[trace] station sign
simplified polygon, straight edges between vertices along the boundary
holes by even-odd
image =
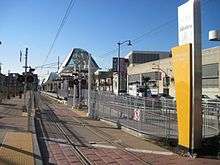
[[[202,67],[201,44],[201,11],[200,0],[190,0],[178,7],[178,39],[179,47],[172,48],[174,75],[177,97],[177,109],[178,115],[183,114],[181,113],[189,104],[189,114],[187,113],[190,117],[183,116],[185,119],[184,123],[179,117],[178,124],[179,144],[191,150],[199,149],[201,147],[202,131],[202,112],[201,108],[202,106],[201,102],[202,84]],[[190,94],[186,97],[189,97],[188,101],[184,102],[180,102],[182,96],[177,95],[186,95],[186,92]],[[185,83],[183,83],[181,76],[185,74],[185,77],[188,77],[187,82],[187,89]],[[181,61],[186,64],[185,66],[186,70],[182,69],[181,72],[178,68],[182,67],[181,65]],[[187,128],[186,127],[182,127],[179,125],[187,125],[186,122],[189,124]],[[179,80],[180,84],[178,86],[177,84]],[[189,134],[185,134],[186,131]]]

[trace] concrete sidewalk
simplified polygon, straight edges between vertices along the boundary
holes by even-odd
[[[24,107],[24,100],[17,97],[13,98],[9,99],[11,100],[4,100],[0,105],[0,164],[13,164],[20,165],[42,164],[41,162],[41,158],[36,139],[33,117],[32,117],[30,125],[31,131],[27,132],[28,126],[28,119],[27,114],[23,112]]]

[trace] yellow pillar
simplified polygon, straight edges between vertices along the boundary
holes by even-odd
[[[178,46],[172,49],[173,70],[174,74],[175,85],[176,95],[177,113],[178,125],[178,143],[179,145],[191,150],[199,149],[200,145],[196,145],[196,146],[193,144],[201,144],[201,135],[202,123],[201,118],[199,121],[198,119],[200,115],[199,111],[196,117],[195,113],[196,111],[194,108],[194,104],[195,102],[193,95],[194,90],[198,90],[195,88],[193,88],[193,78],[195,70],[193,70],[192,55],[192,44],[186,44],[184,45]],[[199,132],[200,133],[195,133],[195,132]]]

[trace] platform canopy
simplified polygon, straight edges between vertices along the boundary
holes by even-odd
[[[87,73],[88,71],[88,67],[89,53],[86,51],[82,49],[78,48],[73,48],[69,54],[65,59],[60,68],[58,72],[59,75],[62,76],[75,74],[79,72],[83,72]],[[91,56],[91,67],[93,72],[97,71],[99,68],[97,64],[93,58]]]
[[[58,74],[56,72],[52,72],[48,75],[47,76],[47,77],[43,79],[42,84],[44,84],[49,83],[58,79]]]

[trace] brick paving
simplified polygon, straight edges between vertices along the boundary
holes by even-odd
[[[62,164],[60,163],[65,164],[81,164],[80,161],[74,153],[72,152],[71,145],[57,143],[55,142],[49,142],[48,147],[49,147],[49,151],[51,155],[50,159],[49,157],[49,162],[51,163]]]
[[[84,147],[83,147],[79,149],[81,149],[81,150],[92,163],[97,164],[113,164],[130,165],[141,164],[145,164],[144,162],[124,151],[120,149],[99,148],[91,148],[91,149]]]
[[[211,159],[199,158],[182,157],[178,155],[171,155],[169,156],[156,154],[140,153],[133,153],[135,154],[139,157],[140,157],[145,160],[152,164],[157,165],[175,164],[182,165],[182,164],[187,165],[218,165],[220,164],[220,160]]]

